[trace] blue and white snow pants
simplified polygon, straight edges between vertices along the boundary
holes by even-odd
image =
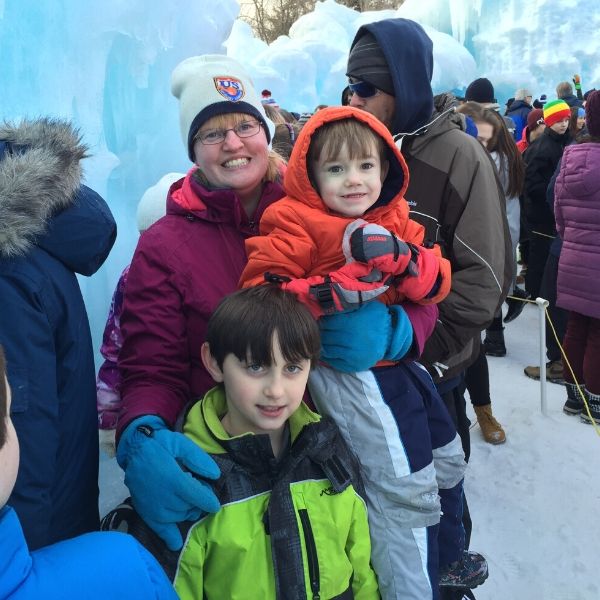
[[[455,427],[427,371],[419,363],[407,362],[356,373],[343,373],[321,365],[312,371],[309,382],[311,396],[320,413],[333,419],[360,462],[366,490],[372,548],[372,563],[378,578],[383,600],[434,600],[438,598],[438,564],[446,564],[461,557],[464,546],[464,531],[462,527],[462,482],[466,466],[460,440]],[[438,529],[442,512],[444,534],[438,548]]]

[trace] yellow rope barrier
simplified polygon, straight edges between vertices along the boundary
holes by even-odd
[[[585,393],[583,391],[580,384],[575,377],[572,367],[568,359],[556,332],[556,331],[549,314],[548,308],[546,308],[544,312],[550,326],[555,339],[560,349],[563,358],[569,370],[584,404],[585,410],[597,435],[600,436],[600,428],[591,414]],[[509,298],[532,304],[537,304],[535,300],[521,298],[510,295],[506,296]]]

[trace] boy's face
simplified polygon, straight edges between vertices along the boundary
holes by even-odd
[[[6,442],[0,450],[0,508],[4,506],[13,490],[17,475],[19,463],[19,447],[15,429],[10,417],[11,397],[10,387],[8,386],[8,382],[4,376],[4,381],[0,381],[0,385],[5,385],[7,390],[7,437]]]
[[[561,135],[565,133],[567,131],[569,124],[570,119],[569,118],[565,118],[553,124],[550,128],[557,133]]]
[[[368,157],[349,159],[346,145],[344,144],[335,160],[324,160],[322,156],[311,165],[318,191],[323,203],[332,210],[342,215],[352,217],[362,216],[377,200],[381,192],[382,184],[388,170],[387,160],[382,162],[374,146]]]
[[[287,420],[299,407],[305,390],[310,369],[310,359],[292,363],[285,361],[281,351],[276,333],[273,338],[274,361],[269,367],[248,361],[240,361],[233,353],[226,356],[221,370],[213,357],[207,344],[202,346],[202,359],[207,369],[215,381],[224,383],[228,412],[222,422],[227,432],[233,436],[250,432],[258,434],[274,434],[282,432]]]

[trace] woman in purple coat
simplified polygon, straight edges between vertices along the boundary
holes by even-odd
[[[590,95],[586,107],[586,123],[589,135],[582,138],[579,143],[565,148],[560,171],[555,184],[555,213],[557,230],[563,240],[563,245],[559,264],[557,305],[570,311],[564,343],[564,350],[574,372],[575,380],[569,369],[565,369],[568,397],[563,410],[568,414],[581,414],[582,421],[600,423],[600,318],[600,91]],[[581,383],[587,402],[590,414],[586,411],[576,382]]]

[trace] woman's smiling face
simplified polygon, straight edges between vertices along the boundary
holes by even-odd
[[[202,171],[210,185],[215,188],[230,189],[243,195],[253,192],[260,187],[267,171],[269,149],[266,135],[262,125],[258,133],[249,137],[240,137],[232,130],[227,131],[222,142],[214,144],[204,144],[196,137],[194,144],[194,150],[195,162]],[[212,129],[230,129],[245,121],[257,121],[253,116],[241,113],[215,116],[204,123],[198,133],[202,133]]]

